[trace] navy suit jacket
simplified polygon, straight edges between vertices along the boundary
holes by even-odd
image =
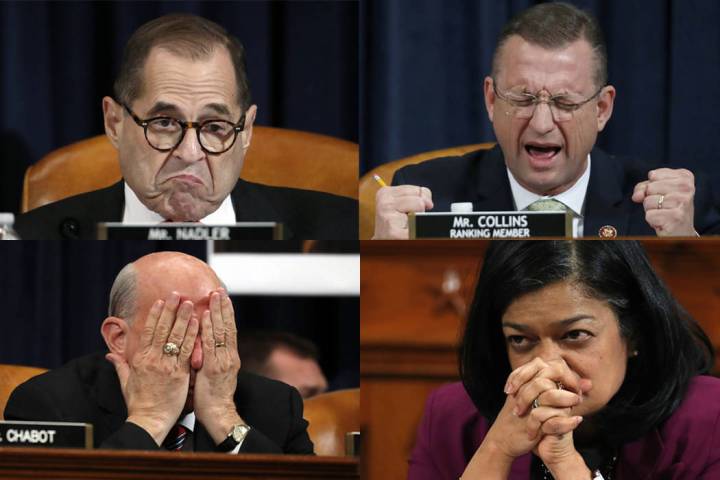
[[[17,387],[11,394],[4,412],[5,419],[10,420],[77,422],[93,424],[94,444],[96,448],[155,450],[161,449],[146,431],[135,424],[125,421],[128,415],[117,375],[112,364],[104,359],[104,353],[97,353],[76,359],[59,368],[33,378]],[[302,416],[303,404],[297,390],[283,383],[247,373],[240,372],[234,399],[238,413],[252,428],[243,442],[240,451],[247,453],[274,453],[313,454],[313,446],[306,431],[307,423]],[[214,451],[216,445],[201,423],[196,422],[192,437],[194,451]]]
[[[720,379],[707,376],[699,376],[692,379],[681,404],[668,419],[642,437],[622,446],[613,478],[617,480],[661,479],[670,480],[714,480],[720,477]],[[488,422],[477,410],[461,383],[454,383],[440,388],[431,394],[426,405],[424,415],[418,430],[416,442],[410,461],[409,480],[455,480],[459,478],[489,430]],[[528,480],[530,476],[532,454],[528,453],[515,459],[507,480]]]
[[[397,171],[393,179],[393,185],[407,184],[425,186],[431,190],[435,211],[449,211],[451,202],[472,202],[474,211],[509,211],[516,210],[502,152],[497,145],[493,149],[470,152],[464,156],[440,158],[405,167]],[[648,171],[657,168],[629,159],[621,159],[607,154],[596,148],[591,153],[592,161],[588,188],[585,199],[584,226],[584,237],[597,237],[601,227],[608,225],[614,226],[619,236],[636,236],[655,235],[655,232],[645,220],[645,214],[642,204],[634,203],[631,198],[635,184],[647,179]],[[705,177],[696,173],[695,214],[695,228],[699,234],[720,234],[720,212],[712,199],[712,193]]]
[[[285,239],[350,240],[358,240],[358,203],[354,199],[313,191],[265,185],[239,180],[230,195],[238,222],[261,221],[273,221],[283,223]],[[95,239],[97,222],[121,222],[124,206],[124,191],[122,181],[109,187],[71,197],[29,211],[17,217],[14,227],[22,239],[54,240],[61,239]]]

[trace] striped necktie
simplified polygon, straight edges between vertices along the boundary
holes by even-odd
[[[170,451],[181,451],[188,434],[188,430],[180,424],[176,424],[170,431],[167,436],[163,443],[163,447]]]
[[[531,211],[567,211],[568,209],[566,205],[559,201],[555,199],[551,198],[547,198],[543,199],[540,199],[534,202],[527,207],[526,210]]]

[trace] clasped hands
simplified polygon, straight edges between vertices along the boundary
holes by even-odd
[[[240,361],[237,346],[237,334],[232,303],[223,288],[208,293],[209,310],[204,310],[199,319],[190,300],[182,301],[176,292],[154,302],[142,327],[137,348],[132,358],[126,359],[114,352],[105,356],[115,366],[128,412],[127,421],[134,423],[148,432],[159,446],[180,416],[188,401],[194,410],[197,421],[203,424],[217,445],[225,438],[233,425],[244,422],[237,412],[233,398],[235,392]],[[178,354],[164,353],[163,348],[168,342],[179,346]]]
[[[477,472],[492,470],[498,473],[508,472],[512,463],[515,459],[532,451],[541,459],[556,479],[590,478],[590,472],[573,444],[573,432],[582,423],[582,417],[573,414],[573,409],[582,403],[584,394],[592,388],[591,380],[581,378],[562,360],[544,361],[538,357],[517,369],[509,375],[504,389],[507,396],[504,405],[475,455],[466,469],[467,478],[473,478]],[[489,458],[492,465],[485,464]]]

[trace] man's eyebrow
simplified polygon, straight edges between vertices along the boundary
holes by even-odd
[[[161,101],[157,101],[147,113],[148,118],[162,114],[175,116],[179,118],[182,117],[182,113],[180,109],[177,105]],[[232,114],[228,106],[221,103],[211,103],[203,106],[203,111],[210,111],[216,115],[222,115],[230,117]]]
[[[156,102],[146,114],[148,118],[162,114],[173,114],[177,115],[181,113],[179,108],[176,105],[160,101]]]
[[[204,106],[202,110],[210,110],[219,115],[231,116],[232,114],[228,106],[224,104],[220,103],[211,103]]]
[[[594,321],[595,317],[591,315],[587,314],[581,314],[565,319],[557,321],[551,323],[551,325],[556,326],[563,327],[567,327],[579,321],[585,320]],[[502,327],[509,327],[515,329],[519,331],[524,332],[531,330],[530,326],[526,324],[511,322],[502,322]]]

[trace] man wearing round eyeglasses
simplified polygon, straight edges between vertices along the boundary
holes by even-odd
[[[115,96],[102,98],[105,132],[117,150],[123,181],[108,188],[73,197],[31,211],[17,219],[16,227],[22,238],[94,238],[96,223],[106,221],[122,221],[126,223],[199,222],[210,224],[233,224],[237,221],[275,221],[283,224],[286,238],[357,238],[357,201],[324,193],[256,184],[239,179],[246,152],[250,145],[257,108],[252,103],[245,65],[245,50],[236,38],[211,21],[190,14],[170,14],[146,23],[133,34],[125,49],[123,61],[114,87]]]
[[[393,179],[393,186],[380,188],[376,197],[375,238],[408,238],[408,212],[448,211],[452,202],[472,202],[475,211],[544,210],[569,210],[573,218],[573,236],[578,237],[629,235],[693,236],[699,233],[720,233],[720,214],[712,203],[708,188],[687,170],[663,168],[655,169],[610,156],[594,147],[597,137],[611,117],[616,93],[615,88],[607,83],[607,57],[604,39],[596,19],[569,4],[547,2],[523,11],[504,27],[495,50],[491,75],[484,80],[485,104],[499,144],[493,150],[472,152],[464,156],[438,159],[399,169]]]

